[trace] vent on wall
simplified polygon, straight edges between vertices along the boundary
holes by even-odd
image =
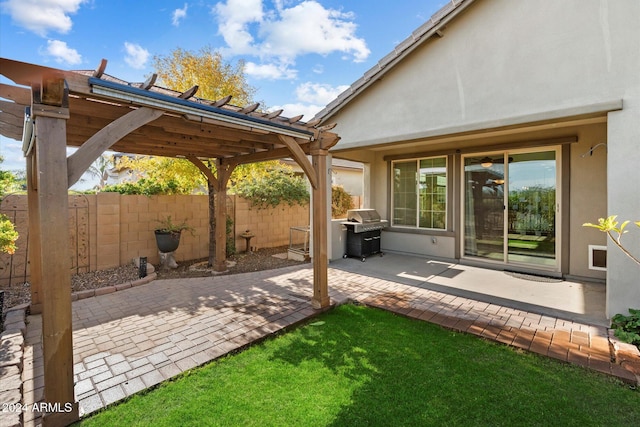
[[[589,265],[589,269],[603,271],[607,271],[607,246],[593,245],[589,245],[588,247]]]

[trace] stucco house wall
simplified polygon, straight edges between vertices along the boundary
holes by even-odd
[[[383,233],[383,248],[446,258],[461,258],[461,162],[465,153],[480,152],[499,146],[505,149],[524,147],[558,147],[561,182],[558,205],[561,216],[560,273],[565,276],[607,281],[607,314],[625,312],[630,301],[640,301],[640,287],[637,282],[638,268],[609,243],[606,273],[588,268],[588,245],[608,245],[604,235],[581,224],[615,213],[621,218],[639,220],[640,198],[634,183],[640,182],[640,57],[640,1],[566,0],[561,2],[550,0],[466,0],[422,37],[429,39],[411,43],[409,49],[391,54],[397,57],[379,72],[374,67],[356,93],[331,104],[317,116],[328,122],[336,122],[341,141],[332,151],[334,157],[366,162],[364,195],[367,206],[376,208],[383,217],[390,218],[390,161],[396,158],[447,155],[449,225],[445,231],[417,232],[391,230]],[[625,243],[634,253],[640,253],[640,231],[634,230],[625,236]],[[555,145],[547,145],[559,138],[563,141]]]

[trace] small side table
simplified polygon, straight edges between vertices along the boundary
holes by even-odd
[[[240,237],[244,238],[246,242],[245,252],[246,254],[250,253],[250,240],[255,236],[254,234],[249,232],[245,232],[240,235]]]

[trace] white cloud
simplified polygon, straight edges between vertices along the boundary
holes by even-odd
[[[369,56],[370,52],[364,40],[355,36],[357,25],[352,22],[354,16],[350,13],[345,13],[332,9],[326,9],[319,3],[315,1],[305,1],[291,8],[279,10],[279,19],[270,20],[261,25],[261,33],[265,35],[262,50],[272,55],[282,57],[292,58],[296,56],[311,53],[325,55],[335,52],[341,52],[353,57],[354,62],[362,62]]]
[[[1,166],[3,170],[14,171],[21,170],[25,170],[26,164],[22,150],[22,142],[2,136],[0,136],[0,155],[4,156],[4,161]]]
[[[187,14],[188,5],[186,2],[181,10],[179,7],[178,9],[174,10],[172,17],[172,25],[177,26],[179,26],[181,21],[185,18],[186,18]]]
[[[335,99],[342,92],[350,87],[347,85],[342,85],[335,87],[325,84],[307,82],[300,85],[296,88],[296,95],[297,99],[303,102],[322,105],[326,105]]]
[[[1,3],[3,8],[11,17],[16,24],[43,37],[50,31],[62,33],[68,33],[72,27],[72,21],[69,15],[77,12],[80,6],[89,0],[8,0]]]
[[[144,68],[148,59],[150,55],[149,51],[145,49],[141,46],[133,43],[126,42],[124,43],[126,54],[124,60],[130,66],[135,69],[140,69]]]
[[[219,33],[224,39],[228,47],[222,51],[234,55],[256,55],[268,63],[286,64],[287,69],[294,64],[297,56],[308,54],[328,55],[335,52],[339,52],[356,62],[364,61],[370,53],[365,40],[356,36],[356,27],[353,13],[346,13],[333,9],[327,9],[315,0],[306,0],[290,8],[285,7],[286,1],[279,0],[275,1],[276,9],[265,13],[262,0],[227,0],[216,4],[212,10],[219,24]],[[276,67],[284,68],[285,64]]]
[[[262,21],[264,15],[262,5],[262,0],[227,0],[225,4],[221,2],[216,4],[212,11],[218,18],[219,28],[218,33],[223,37],[229,48],[234,54],[252,54],[258,51],[253,45],[254,39],[249,30],[249,25],[253,23],[258,23]]]
[[[46,54],[54,57],[55,61],[59,63],[64,63],[72,65],[76,65],[82,63],[82,58],[80,54],[74,49],[68,47],[67,43],[59,40],[48,40],[47,45]]]
[[[258,64],[251,62],[246,62],[244,71],[247,75],[259,79],[279,80],[286,79],[295,79],[297,76],[297,71],[288,67],[286,64]]]
[[[309,121],[330,102],[336,98],[341,93],[349,87],[348,85],[343,85],[335,87],[327,84],[307,82],[298,86],[295,91],[296,97],[299,102],[295,103],[290,103],[279,106],[270,107],[271,112],[282,108],[284,110],[282,115],[286,117],[292,117],[300,114],[304,114],[303,121]]]

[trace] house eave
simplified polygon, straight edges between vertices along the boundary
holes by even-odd
[[[535,112],[528,114],[478,122],[433,128],[411,134],[397,135],[362,141],[340,144],[331,150],[333,154],[366,148],[374,150],[418,140],[432,140],[441,138],[458,136],[462,138],[469,138],[471,134],[480,134],[487,137],[492,132],[496,134],[510,132],[515,128],[519,128],[527,125],[546,126],[565,121],[606,120],[607,113],[623,109],[623,99],[608,99],[599,102],[544,111]]]

